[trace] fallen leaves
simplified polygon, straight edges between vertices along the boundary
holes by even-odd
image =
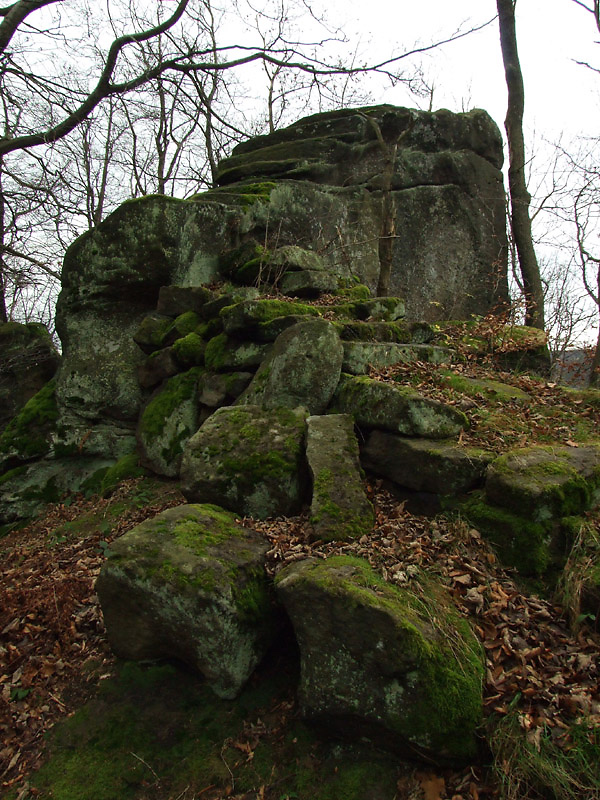
[[[40,763],[44,732],[59,718],[78,705],[100,680],[110,674],[114,659],[105,640],[103,623],[93,586],[104,557],[100,543],[113,538],[163,508],[184,502],[179,492],[167,491],[158,507],[151,504],[141,508],[131,502],[108,530],[106,521],[111,504],[129,500],[139,481],[128,481],[109,499],[78,500],[69,506],[59,504],[49,507],[46,515],[27,528],[14,532],[0,541],[2,560],[2,580],[0,586],[0,628],[2,639],[0,646],[0,784],[4,790],[15,784]],[[72,538],[56,532],[65,530],[64,526],[87,513],[100,521]]]

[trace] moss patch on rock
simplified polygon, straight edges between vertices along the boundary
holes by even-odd
[[[50,435],[55,426],[58,416],[58,410],[55,393],[56,382],[52,380],[30,399],[0,435],[0,472],[6,469],[9,465],[27,461],[42,457],[50,451]]]
[[[470,759],[476,750],[474,733],[482,718],[483,653],[467,622],[460,617],[443,591],[433,580],[422,578],[413,590],[396,588],[385,582],[363,559],[336,555],[326,560],[309,560],[285,567],[276,577],[276,587],[295,628],[302,654],[301,703],[306,715],[338,730],[351,718],[360,729],[359,716],[365,721],[364,735],[389,747],[420,754],[438,761]]]

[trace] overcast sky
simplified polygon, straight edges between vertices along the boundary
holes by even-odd
[[[574,136],[581,133],[595,135],[600,128],[600,76],[574,63],[575,59],[600,65],[600,45],[594,43],[600,38],[591,14],[570,0],[519,0],[517,4],[517,27],[519,50],[526,91],[526,124],[540,135],[554,139],[564,132]],[[496,15],[495,0],[397,0],[396,4],[387,0],[349,0],[345,6],[348,23],[363,31],[362,39],[366,49],[370,33],[372,47],[380,54],[417,41],[426,43],[439,34],[441,38],[459,28],[479,25]],[[445,107],[459,111],[464,107],[485,107],[502,128],[506,104],[506,92],[496,20],[486,29],[431,53],[424,61],[426,76],[435,83],[434,107]],[[404,104],[409,100],[401,88],[386,92],[385,101]]]

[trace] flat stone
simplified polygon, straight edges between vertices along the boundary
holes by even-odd
[[[293,625],[301,652],[300,705],[304,716],[340,736],[372,741],[376,745],[434,763],[469,761],[476,753],[476,730],[482,719],[483,652],[465,620],[460,617],[443,587],[421,575],[411,588],[399,588],[384,581],[365,560],[346,556],[335,556],[324,559],[309,559],[286,566],[276,577],[276,589]]]
[[[354,304],[354,311],[357,319],[368,320],[391,321],[395,321],[405,316],[405,303],[403,299],[399,297],[378,297],[358,302]]]
[[[365,492],[360,468],[358,445],[354,431],[354,421],[350,415],[310,416],[307,421],[307,441],[306,454],[312,481],[311,523],[314,530],[314,538],[328,541],[355,539],[371,531],[374,523],[374,512]]]
[[[600,503],[600,445],[590,444],[575,448],[561,445],[537,446],[515,449],[496,459],[489,469],[485,486],[487,501],[527,517],[536,522],[543,522],[557,517],[575,515]]]
[[[225,405],[229,405],[246,389],[253,377],[253,374],[249,372],[235,372],[233,373],[207,373],[200,378],[199,387],[199,401],[202,405],[215,408]]]
[[[179,372],[180,368],[172,347],[166,347],[145,359],[143,363],[138,366],[138,380],[141,387],[145,389],[154,387],[166,379],[175,375]]]
[[[176,317],[181,314],[191,310],[197,313],[201,312],[206,303],[214,299],[214,293],[205,287],[201,286],[171,286],[162,286],[159,291],[159,297],[156,311],[160,314]]]
[[[268,542],[258,534],[237,523],[234,516],[211,505],[183,505],[165,511],[137,526],[110,544],[111,555],[104,564],[96,585],[110,644],[117,657],[134,660],[177,658],[201,673],[218,696],[229,699],[236,697],[272,642],[280,625],[280,616],[273,606],[263,564]]]
[[[339,287],[339,283],[335,275],[327,271],[305,270],[295,272],[288,272],[284,274],[280,282],[281,291],[286,295],[290,296],[311,298],[319,296],[321,294],[334,293]]]
[[[354,375],[368,374],[370,367],[378,368],[390,366],[401,363],[412,363],[420,361],[436,364],[445,364],[450,363],[454,354],[449,348],[425,344],[409,344],[366,342],[355,342],[345,341],[343,345],[344,349],[344,357],[342,367],[343,371]]]
[[[495,454],[476,448],[459,446],[452,442],[423,439],[411,439],[375,429],[370,434],[361,452],[361,461],[364,468],[389,479],[401,486],[409,489],[447,495],[465,492],[483,481],[488,465],[496,458]]]
[[[223,333],[210,339],[205,349],[204,358],[207,369],[221,372],[240,371],[256,368],[262,363],[269,351],[270,345],[236,339]]]
[[[366,378],[343,374],[338,385],[333,400],[336,410],[353,415],[356,422],[361,426],[380,429],[408,436],[422,437],[432,439],[442,439],[458,435],[461,430],[468,428],[469,423],[465,415],[453,407],[424,397],[412,388]]]

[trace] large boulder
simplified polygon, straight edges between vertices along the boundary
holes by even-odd
[[[238,402],[261,405],[265,408],[292,407],[305,406],[311,414],[321,414],[328,405],[337,386],[341,371],[343,352],[342,344],[334,324],[322,319],[315,319],[298,323],[287,329],[277,338],[269,355],[261,365],[249,387]]]
[[[561,445],[538,446],[513,450],[498,458],[489,469],[486,481],[486,496],[488,501],[515,513],[530,517],[535,522],[544,522],[554,518],[577,514],[600,502],[600,444],[589,444],[577,447]]]
[[[356,377],[343,374],[334,396],[334,402],[336,409],[344,413],[352,414],[358,425],[368,428],[377,428],[404,435],[436,439],[442,439],[459,434],[462,429],[468,428],[468,421],[465,415],[453,407],[425,397],[410,387],[380,381],[364,377]]]
[[[307,441],[306,454],[312,481],[311,521],[315,538],[327,541],[357,538],[371,531],[374,521],[374,512],[365,492],[359,460],[359,451],[354,429],[354,419],[348,415],[310,416],[307,421]]]
[[[431,761],[469,761],[476,753],[475,731],[482,718],[482,682],[484,674],[484,660],[481,648],[467,624],[452,606],[444,589],[431,579],[421,579],[411,588],[399,588],[386,583],[363,559],[337,555],[326,560],[305,560],[285,567],[276,578],[276,589],[292,621],[301,652],[300,704],[304,715],[337,733],[371,740],[383,747]]]
[[[202,368],[194,368],[186,372],[170,378],[153,396],[140,414],[138,429],[138,443],[143,464],[159,474],[169,477],[174,477],[178,475],[185,443],[197,430],[199,426],[198,382],[203,372]]]
[[[15,415],[54,375],[60,362],[60,357],[45,326],[41,324],[21,324],[14,322],[0,323],[0,432]]]
[[[183,505],[163,512],[137,526],[111,544],[111,556],[105,563],[96,584],[110,643],[118,657],[137,660],[175,657],[202,673],[216,694],[226,699],[236,696],[272,642],[281,620],[273,606],[263,563],[268,544],[261,536],[237,523],[232,515],[212,505]]]
[[[182,490],[187,500],[195,502],[214,503],[242,515],[248,515],[263,519],[271,516],[290,515],[298,512],[303,502],[307,482],[304,448],[306,410],[301,408],[295,409],[278,408],[267,411],[257,405],[222,407],[215,411],[185,445],[181,467]]]
[[[495,457],[493,453],[488,452],[479,448],[460,446],[453,441],[433,441],[426,439],[413,439],[378,430],[372,430],[361,450],[361,462],[366,469],[391,480],[400,486],[413,490],[447,495],[465,492],[482,482],[488,466]]]

